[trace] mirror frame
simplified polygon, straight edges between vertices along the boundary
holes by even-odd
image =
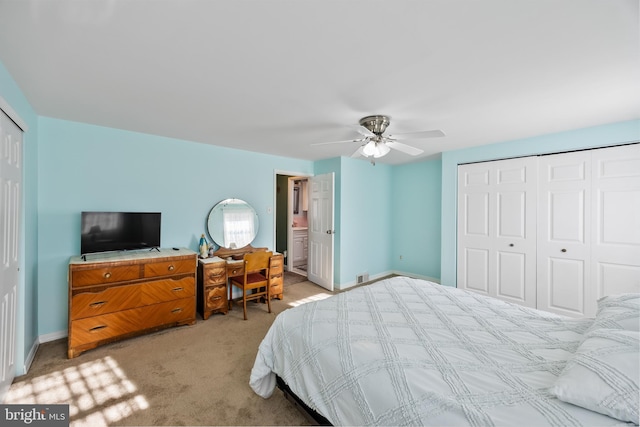
[[[255,239],[259,230],[259,218],[255,209],[247,202],[241,199],[233,198],[229,198],[221,201],[212,207],[207,217],[207,231],[211,240],[220,248],[232,249],[238,249],[250,245]],[[222,220],[222,209],[226,206],[232,204],[239,205],[244,204],[253,215],[254,225],[253,234],[250,241],[242,240],[240,244],[225,246],[224,243],[224,223]]]

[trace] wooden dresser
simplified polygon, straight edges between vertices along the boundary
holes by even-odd
[[[73,257],[69,264],[69,308],[68,357],[73,358],[85,351],[110,342],[173,326],[194,324],[196,320],[196,281],[197,253],[187,249],[160,249],[160,251],[138,251],[122,254],[101,254],[87,255],[86,261],[79,257]]]

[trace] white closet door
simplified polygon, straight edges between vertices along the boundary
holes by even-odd
[[[589,285],[590,281],[591,201],[591,154],[587,151],[580,152],[543,156],[539,160],[538,240],[537,245],[538,284],[537,289],[538,309],[575,317],[587,316],[587,302],[593,299]]]
[[[596,313],[596,299],[606,295],[631,292],[640,292],[640,144],[594,150],[592,154],[592,168],[593,172],[592,191],[593,196],[592,211],[592,254],[591,273],[594,294],[587,311],[590,316]]]
[[[536,307],[536,270],[535,266],[536,246],[536,202],[537,170],[535,157],[529,157],[458,166],[458,287],[531,307]]]
[[[22,192],[22,130],[0,109],[0,401],[1,403],[12,382],[15,375],[16,323],[17,292],[19,280],[20,211]]]

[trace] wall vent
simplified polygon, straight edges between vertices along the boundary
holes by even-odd
[[[356,278],[356,284],[362,284],[369,281],[369,274],[367,273],[362,273],[364,274],[357,275]]]

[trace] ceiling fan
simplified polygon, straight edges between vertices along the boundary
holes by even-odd
[[[389,153],[391,149],[397,150],[410,155],[415,156],[423,153],[423,150],[397,141],[399,140],[422,139],[436,137],[441,137],[445,135],[441,130],[436,130],[422,131],[392,135],[383,134],[390,123],[390,117],[382,115],[372,115],[364,117],[359,121],[359,126],[355,129],[362,136],[359,138],[341,141],[317,143],[310,145],[321,145],[352,142],[360,144],[359,148],[353,153],[351,157],[359,157],[357,156],[371,157],[371,163],[375,165],[375,159],[382,157]]]

